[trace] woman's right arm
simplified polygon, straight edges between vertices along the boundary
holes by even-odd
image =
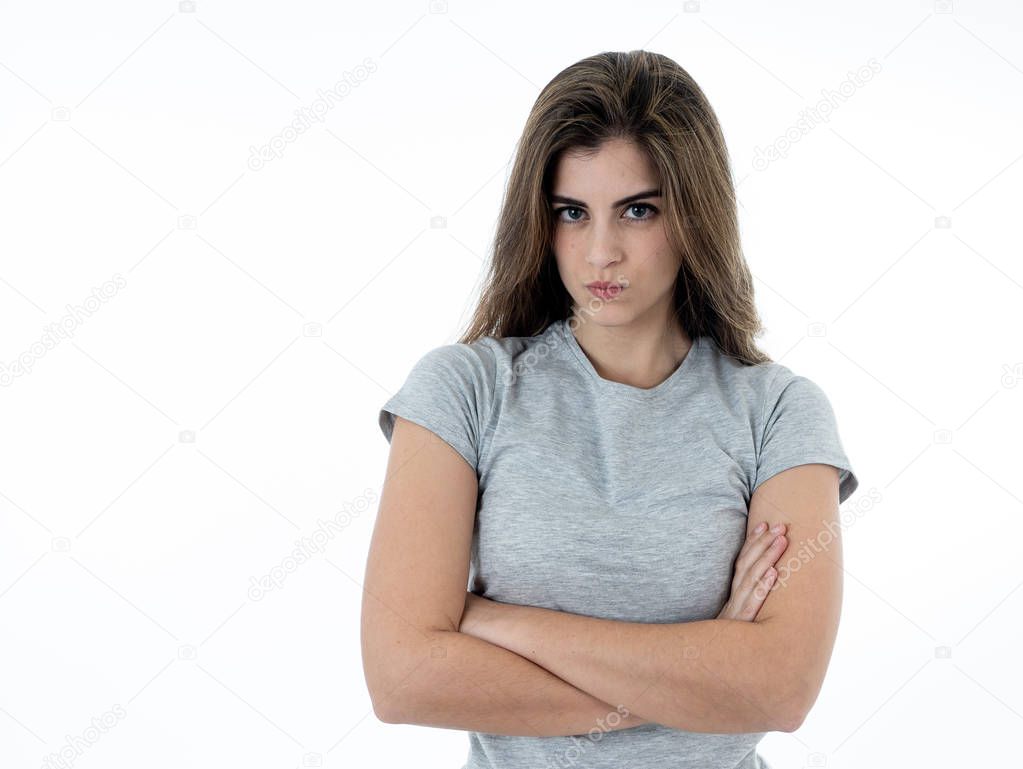
[[[647,723],[587,694],[516,653],[457,631],[464,607],[478,488],[475,472],[453,448],[424,427],[399,417],[395,419],[386,475],[366,566],[361,619],[361,639],[364,673],[376,716],[387,723],[404,723],[505,735],[556,736],[583,734],[595,728],[610,732]]]

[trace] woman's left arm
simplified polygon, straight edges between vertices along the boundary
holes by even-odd
[[[761,484],[751,498],[748,519],[750,532],[762,521],[786,522],[789,546],[778,562],[776,583],[753,622],[719,619],[667,624],[620,622],[534,607],[500,603],[470,595],[460,631],[515,652],[602,701],[622,706],[646,720],[687,731],[725,733],[797,730],[820,692],[837,634],[842,596],[842,557],[838,515],[838,476],[835,466],[808,463],[784,471]]]

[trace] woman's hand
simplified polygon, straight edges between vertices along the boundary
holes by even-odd
[[[779,524],[778,531],[767,531],[767,523],[762,523],[746,540],[736,560],[730,596],[717,618],[747,621],[753,621],[774,586],[777,572],[773,567],[787,547],[787,540],[784,536],[785,524]]]

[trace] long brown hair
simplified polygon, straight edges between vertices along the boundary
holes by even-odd
[[[672,59],[657,53],[635,50],[627,52],[604,52],[582,59],[563,70],[546,85],[534,104],[520,138],[498,222],[488,274],[471,323],[458,342],[469,343],[485,336],[532,336],[543,332],[552,322],[570,317],[572,301],[560,278],[552,250],[554,222],[549,199],[551,178],[562,152],[596,151],[605,140],[619,137],[635,142],[657,170],[661,181],[666,232],[670,245],[682,258],[673,294],[676,318],[689,337],[710,336],[725,353],[748,365],[771,360],[753,342],[763,328],[755,306],[752,276],[741,250],[735,195],[725,141],[713,109],[693,78]]]

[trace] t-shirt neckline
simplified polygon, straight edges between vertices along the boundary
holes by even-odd
[[[570,357],[574,359],[578,366],[601,388],[610,393],[641,398],[652,398],[673,390],[682,382],[688,381],[692,377],[691,372],[695,365],[695,358],[701,347],[702,336],[693,337],[691,346],[684,359],[666,379],[651,388],[642,388],[610,380],[600,376],[578,342],[569,325],[569,319],[563,319],[557,322],[558,329],[572,353]]]

